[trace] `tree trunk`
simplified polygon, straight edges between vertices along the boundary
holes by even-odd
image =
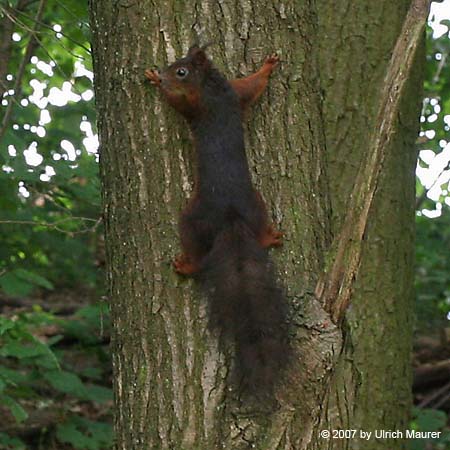
[[[322,439],[319,431],[341,428],[369,431],[405,429],[410,405],[410,366],[414,208],[414,140],[416,135],[422,60],[416,64],[402,101],[397,132],[389,145],[362,246],[361,263],[346,320],[334,323],[314,291],[331,254],[331,243],[343,224],[356,173],[367,157],[369,134],[376,120],[379,93],[390,57],[409,6],[410,0],[368,2],[364,0],[275,2],[248,0],[240,2],[218,1],[113,2],[98,0],[91,3],[96,94],[101,145],[101,168],[113,331],[112,344],[116,406],[116,449],[286,449],[403,448],[400,440],[362,442],[358,439]],[[177,252],[177,217],[192,189],[191,144],[187,126],[145,81],[143,69],[166,64],[183,55],[194,41],[215,42],[209,52],[217,65],[229,78],[250,73],[270,53],[277,51],[283,61],[271,80],[269,89],[247,120],[247,151],[255,184],[263,193],[274,221],[285,233],[284,249],[272,251],[288,296],[295,358],[274,403],[241,402],[233,386],[226,383],[233,351],[218,352],[217,336],[207,330],[206,303],[194,283],[176,276],[170,264]]]
[[[408,424],[408,413],[411,407],[411,353],[413,309],[415,182],[414,173],[416,158],[415,141],[418,130],[424,61],[423,41],[402,99],[396,133],[389,145],[364,240],[361,267],[347,315],[344,349],[333,374],[325,410],[320,428],[332,429],[383,430],[404,430]],[[331,222],[332,230],[336,232],[342,224],[351,191],[354,183],[355,173],[367,156],[369,132],[375,120],[381,88],[392,49],[401,28],[411,1],[390,2],[386,1],[372,2],[356,1],[330,2],[319,0],[320,72],[325,99],[323,104],[330,190],[333,214]],[[366,442],[334,442],[333,448],[371,449],[386,448],[404,448],[405,442],[399,439],[377,440],[373,438]]]

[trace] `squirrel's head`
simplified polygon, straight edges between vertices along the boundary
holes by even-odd
[[[159,87],[169,104],[188,119],[198,116],[202,111],[201,93],[203,84],[208,71],[212,65],[205,52],[206,47],[192,46],[189,50],[186,56],[176,61],[171,65],[159,73],[155,71],[146,71],[146,75],[152,83]]]

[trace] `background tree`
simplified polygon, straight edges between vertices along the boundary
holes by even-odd
[[[413,241],[414,223],[414,146],[419,108],[420,57],[404,92],[400,85],[391,86],[394,100],[399,90],[402,94],[399,116],[386,102],[387,123],[398,130],[387,146],[372,144],[381,121],[380,98],[388,100],[383,87],[391,56],[411,2],[298,2],[291,4],[201,2],[188,5],[169,1],[160,6],[145,2],[129,5],[99,1],[91,4],[97,101],[102,149],[101,159],[113,326],[117,448],[323,448],[329,445],[318,435],[319,429],[354,428],[365,430],[406,428],[409,405]],[[177,215],[190,190],[189,142],[186,127],[144,83],[143,67],[156,62],[162,65],[181,55],[194,39],[217,41],[212,54],[228,76],[247,72],[269,52],[278,49],[283,63],[266,97],[248,124],[248,151],[255,176],[288,240],[278,261],[292,307],[291,321],[298,359],[278,395],[280,408],[275,411],[268,405],[240,404],[233,389],[224,389],[229,356],[217,353],[216,338],[206,332],[204,302],[189,283],[174,276],[170,263],[175,253]],[[348,221],[347,210],[358,205],[358,190],[350,198],[357,170],[378,169],[379,163],[365,164],[376,150],[386,155],[381,178],[358,178],[359,186],[376,192],[368,221],[352,241],[351,235],[368,197],[363,197],[354,221]],[[347,273],[346,263],[355,269],[351,274],[357,277],[351,305],[344,324],[338,323],[342,313],[334,305],[337,284],[324,282],[319,292],[331,301],[323,304],[312,294],[325,267],[338,277]],[[350,239],[340,266],[330,264],[340,246],[334,246],[327,256],[334,235]],[[414,36],[424,15],[425,2],[414,2],[418,9],[410,24]],[[346,448],[353,441],[333,441],[333,448]],[[342,305],[349,300],[354,281],[348,277],[348,294]],[[401,448],[401,441],[389,441],[390,448]],[[366,448],[378,448],[375,440],[364,444]],[[354,247],[362,247],[355,264]]]

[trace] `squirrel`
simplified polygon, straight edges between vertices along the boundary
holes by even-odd
[[[146,69],[145,75],[171,106],[185,117],[193,134],[196,150],[196,172],[193,196],[181,214],[179,226],[182,254],[174,260],[174,269],[181,275],[197,277],[206,288],[209,305],[209,324],[233,340],[236,354],[235,373],[241,387],[254,392],[273,391],[282,369],[286,367],[289,353],[286,325],[286,300],[276,280],[275,271],[267,252],[268,247],[282,245],[282,234],[270,224],[264,200],[252,184],[245,148],[242,120],[244,111],[261,96],[267,85],[270,75],[279,62],[277,54],[267,57],[261,68],[250,76],[229,81],[215,68],[205,52],[205,47],[193,45],[186,55],[161,72]]]

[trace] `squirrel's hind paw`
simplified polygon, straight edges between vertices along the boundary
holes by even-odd
[[[177,273],[182,275],[189,276],[194,274],[199,271],[198,265],[193,262],[189,257],[183,254],[179,254],[174,260],[173,263],[174,268]]]

